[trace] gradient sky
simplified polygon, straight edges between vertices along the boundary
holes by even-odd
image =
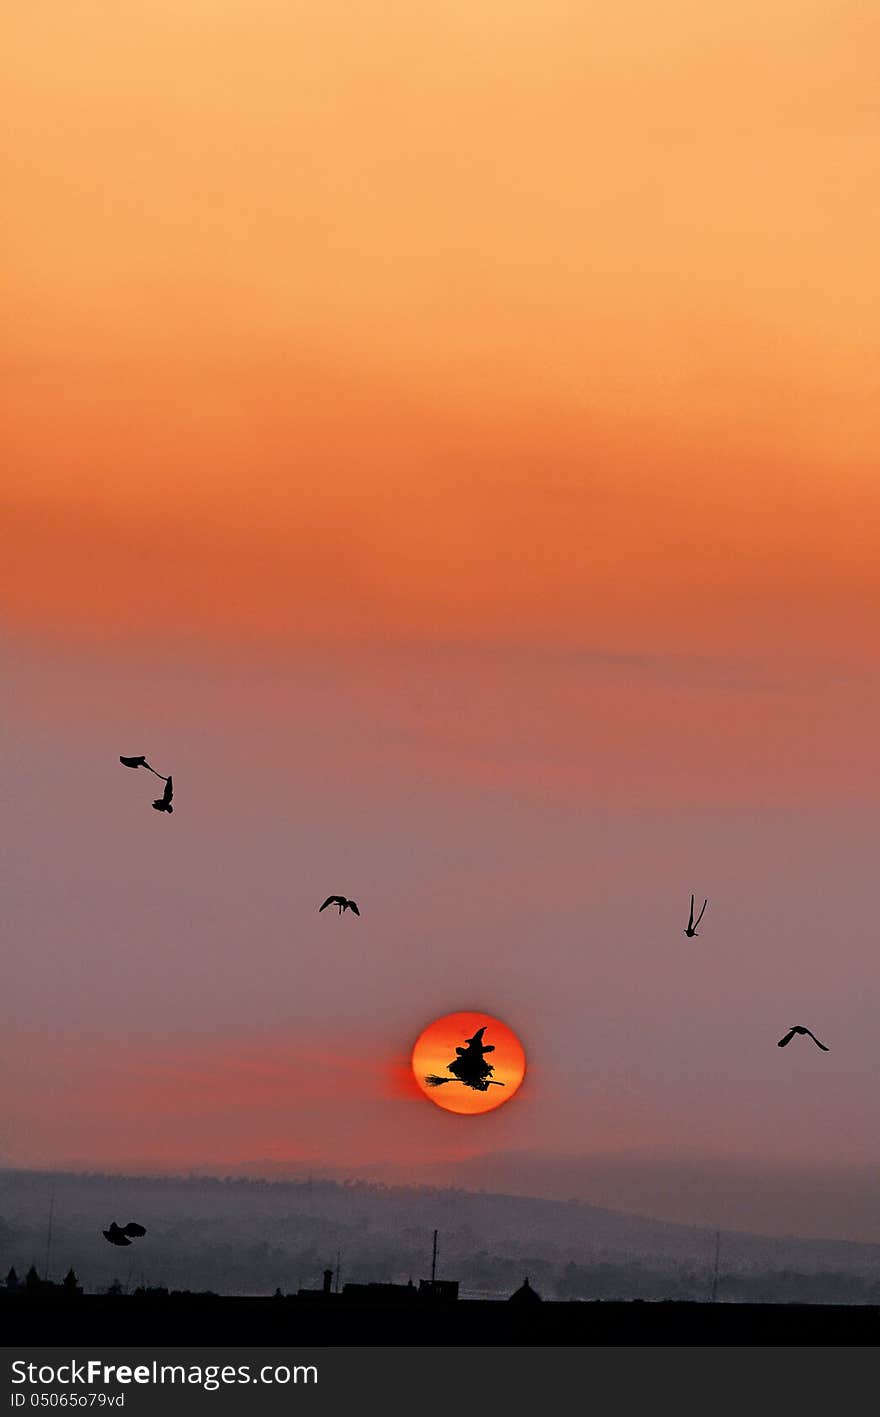
[[[880,250],[880,12],[855,1],[455,0],[424,7],[397,0],[13,0],[3,20],[3,404],[4,984],[0,998],[0,1163],[121,1167],[280,1162],[315,1168],[526,1150],[879,1163],[876,904],[878,732]],[[407,1068],[413,1041],[432,1017],[471,1007],[502,1017],[524,1041],[530,1072],[514,1104],[482,1118],[449,1117],[417,1095]],[[151,780],[119,768],[117,754],[144,752],[176,781],[174,818],[150,812]],[[690,890],[711,898],[699,940],[683,939]],[[797,1022],[812,1025],[833,1051],[774,1043]],[[362,919],[316,914],[331,890],[359,900]]]

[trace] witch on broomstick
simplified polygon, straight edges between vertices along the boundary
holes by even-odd
[[[493,1066],[485,1061],[485,1054],[495,1051],[493,1045],[483,1045],[482,1038],[487,1026],[483,1025],[471,1038],[465,1040],[467,1047],[456,1047],[456,1057],[446,1068],[454,1077],[446,1078],[431,1074],[425,1077],[425,1082],[432,1087],[437,1087],[456,1081],[475,1090],[486,1091],[490,1085],[503,1086],[506,1084],[492,1080]]]

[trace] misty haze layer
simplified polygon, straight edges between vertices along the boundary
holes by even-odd
[[[277,6],[274,0],[165,6],[70,0],[62,7],[17,7],[0,63],[12,119],[1,156],[9,209],[3,406],[4,950],[0,1014],[0,1162],[13,1167],[344,1173],[515,1187],[520,1162],[540,1194],[607,1201],[620,1175],[629,1205],[678,1220],[809,1233],[880,1240],[863,1176],[879,1163],[876,947],[877,607],[880,602],[876,281],[877,17],[855,1],[733,0],[672,16],[641,0],[610,6],[388,3]],[[529,1071],[515,1100],[484,1118],[446,1116],[417,1093],[408,1069],[413,1040],[439,1014],[485,1008],[523,1039]],[[174,816],[152,812],[146,778],[117,759],[143,753],[174,780]],[[793,1024],[812,1026],[831,1051],[775,1042]],[[710,901],[696,940],[683,936],[690,892]],[[316,911],[332,891],[358,900],[361,918]],[[681,1188],[669,1179],[685,1156],[704,1179]]]
[[[439,1277],[459,1281],[463,1297],[507,1298],[527,1274],[544,1297],[576,1299],[707,1299],[712,1283],[717,1239],[713,1231],[664,1223],[578,1203],[423,1187],[386,1187],[375,1183],[310,1180],[297,1183],[0,1173],[0,1259],[4,1274],[11,1263],[21,1278],[33,1262],[43,1269],[46,1255],[47,1204],[54,1195],[49,1270],[56,1278],[72,1267],[88,1292],[105,1292],[115,1280],[130,1291],[139,1286],[249,1294],[319,1289],[325,1269],[339,1269],[339,1283],[415,1282],[429,1274],[434,1227],[439,1231]],[[718,1297],[729,1302],[876,1303],[880,1297],[880,1247],[798,1239],[777,1239],[726,1231],[720,1235]],[[120,1252],[98,1241],[104,1216],[134,1211],[145,1220],[147,1235],[136,1251]]]

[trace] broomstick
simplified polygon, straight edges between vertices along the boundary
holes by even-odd
[[[436,1075],[426,1075],[425,1082],[432,1087],[438,1087],[442,1085],[456,1081],[463,1081],[455,1077],[443,1078]],[[505,1086],[505,1083],[494,1081],[489,1079],[485,1079],[486,1085]]]

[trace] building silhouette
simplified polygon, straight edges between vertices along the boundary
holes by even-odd
[[[452,1303],[457,1301],[459,1296],[459,1281],[421,1279],[417,1288],[411,1279],[405,1284],[386,1282],[348,1282],[343,1285],[341,1293],[333,1291],[333,1271],[326,1268],[323,1272],[323,1283],[320,1289],[300,1288],[296,1295],[297,1299],[315,1303],[370,1307],[382,1306],[387,1307],[424,1303]]]
[[[525,1278],[522,1286],[511,1295],[509,1297],[508,1302],[521,1307],[530,1307],[543,1302],[541,1297],[531,1286],[528,1278]]]

